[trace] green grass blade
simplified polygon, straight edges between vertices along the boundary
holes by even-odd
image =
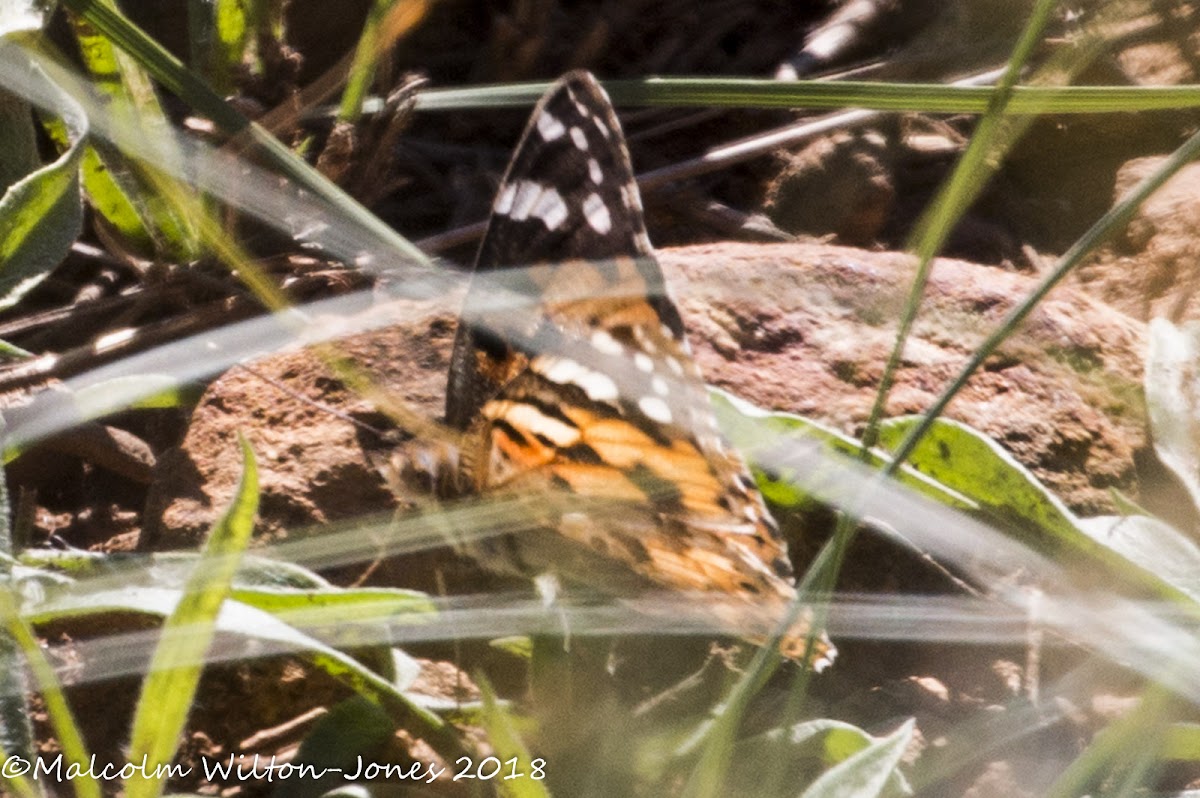
[[[993,87],[847,81],[782,82],[765,79],[667,77],[636,80],[605,81],[603,85],[618,106],[733,108],[800,108],[823,109],[859,108],[885,111],[957,114],[986,114],[995,96]],[[1014,86],[1006,107],[1011,115],[1048,114],[1086,114],[1176,110],[1200,107],[1200,85],[1169,86]],[[533,105],[550,85],[544,82],[426,90],[417,97],[416,110],[438,112],[475,109],[527,108]]]
[[[1039,0],[1036,5],[1009,60],[1006,70],[994,90],[988,109],[979,121],[968,145],[950,176],[943,184],[933,202],[922,215],[912,236],[910,245],[917,257],[918,264],[898,327],[894,343],[884,368],[863,435],[864,455],[875,445],[880,422],[925,292],[934,256],[942,247],[954,226],[969,207],[1000,164],[1002,156],[1032,121],[1024,118],[1018,126],[1006,125],[1009,104],[1023,68],[1057,4],[1056,0]]]
[[[46,660],[32,632],[21,622],[17,610],[17,594],[15,590],[12,530],[10,522],[12,517],[6,478],[0,471],[0,556],[0,614],[4,627],[0,634],[0,754],[7,763],[10,756],[19,756],[31,762],[34,749],[29,707],[26,700],[27,684],[21,662],[22,652],[31,663],[36,676],[45,675],[34,661],[39,658],[44,665]],[[36,795],[33,785],[20,774],[5,772],[0,774],[13,792],[21,796]],[[73,727],[68,714],[51,714],[52,723],[62,722],[69,732]],[[54,691],[59,686],[52,677],[47,686]],[[0,434],[4,433],[4,420],[0,416]]]
[[[151,764],[150,770],[169,763],[174,756],[201,673],[203,658],[213,636],[218,613],[229,592],[240,554],[250,540],[258,504],[258,481],[255,460],[248,444],[242,439],[243,472],[234,499],[212,529],[205,550],[206,557],[194,571],[176,608],[163,627],[162,639],[156,650],[138,702],[132,730],[130,760],[134,762],[145,760]],[[152,772],[127,783],[127,795],[131,798],[153,798],[162,792],[162,777]]]
[[[550,794],[546,786],[544,771],[551,765],[543,760],[535,760],[522,739],[516,725],[506,709],[500,704],[490,683],[481,672],[474,677],[481,691],[483,702],[482,724],[495,751],[495,758],[499,759],[502,776],[496,780],[499,794],[508,798],[549,798]],[[476,764],[482,768],[483,759]]]
[[[1137,708],[1125,716],[1111,723],[1095,736],[1088,748],[1064,771],[1046,793],[1046,798],[1069,798],[1087,794],[1113,771],[1114,766],[1127,765],[1143,771],[1164,746],[1171,719],[1172,697],[1165,687],[1152,685],[1145,691]]]
[[[64,762],[68,765],[79,765],[80,777],[70,780],[75,793],[82,798],[99,798],[102,794],[99,784],[90,774],[88,753],[78,726],[52,666],[46,658],[31,627],[21,617],[17,610],[13,593],[3,589],[0,593],[0,614],[7,633],[23,654],[43,699],[54,733],[62,748]]]
[[[1195,133],[1157,168],[1144,178],[1119,202],[1098,220],[1064,254],[1054,268],[1022,302],[1013,308],[1002,322],[974,352],[955,379],[939,397],[896,450],[894,463],[888,469],[890,473],[909,456],[920,440],[970,378],[1009,336],[1013,334],[1038,304],[1072,271],[1101,244],[1125,225],[1144,201],[1181,168],[1200,156],[1200,133]]]
[[[383,42],[381,24],[394,4],[391,0],[374,0],[370,8],[356,48],[345,88],[342,95],[338,116],[340,121],[353,123],[361,117],[364,103],[373,81]]]

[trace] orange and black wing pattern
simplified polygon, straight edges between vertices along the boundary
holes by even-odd
[[[470,493],[508,492],[559,497],[537,537],[516,535],[504,545],[509,566],[532,573],[551,568],[568,581],[607,581],[611,572],[627,573],[648,585],[708,598],[727,626],[742,629],[737,616],[752,610],[781,618],[795,597],[794,578],[782,538],[741,458],[725,444],[645,230],[640,198],[618,120],[605,93],[590,74],[575,71],[555,83],[535,109],[495,200],[455,343],[447,394],[446,420],[464,433],[455,483]],[[782,643],[782,653],[800,660],[806,651],[808,624],[802,619]],[[808,660],[818,669],[832,660],[835,649],[820,635]]]

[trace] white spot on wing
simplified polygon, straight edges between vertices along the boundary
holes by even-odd
[[[642,372],[649,373],[654,370],[654,363],[651,357],[644,353],[639,352],[634,355],[634,362],[636,367]]]
[[[660,397],[642,397],[638,402],[638,407],[645,416],[652,420],[662,424],[668,424],[672,423],[672,414],[667,404]]]
[[[503,186],[494,203],[493,209],[496,214],[501,215],[506,215],[511,211],[516,191],[516,184],[509,183]]]
[[[606,139],[610,138],[611,134],[607,125],[598,117],[594,117],[593,120],[596,126],[604,137]]]
[[[566,358],[536,358],[531,365],[534,371],[542,374],[546,379],[559,384],[575,384],[581,373],[585,370],[574,361]]]
[[[616,383],[608,376],[586,368],[572,360],[564,358],[551,358],[547,364],[547,358],[536,358],[531,366],[535,372],[539,373],[552,382],[562,385],[575,385],[583,390],[591,400],[601,402],[615,402],[619,395]]]
[[[585,152],[588,150],[589,146],[586,136],[583,131],[583,130],[578,127],[572,126],[569,131],[573,142],[578,149]]]
[[[596,232],[602,235],[608,234],[612,228],[612,220],[608,209],[603,200],[597,194],[593,193],[584,199],[583,209],[587,223]]]
[[[592,333],[591,340],[592,345],[598,350],[606,354],[620,356],[624,351],[624,347],[606,331],[598,330]]]
[[[556,140],[564,134],[566,129],[560,120],[548,112],[543,112],[538,118],[536,124],[536,128],[544,141],[549,142]]]
[[[589,176],[592,182],[598,185],[603,182],[603,172],[597,160],[593,158],[588,158],[588,164]]]
[[[555,230],[567,219],[568,209],[561,195],[555,189],[546,189],[538,200],[531,212],[531,216],[542,219],[548,230]]]
[[[651,381],[651,387],[653,391],[661,396],[666,396],[669,392],[669,388],[667,383],[661,376],[654,376]]]
[[[616,384],[610,377],[590,370],[578,384],[593,401],[608,402],[616,402],[619,392]]]
[[[533,181],[523,180],[516,183],[515,192],[510,213],[511,218],[518,221],[527,219],[543,190],[543,185]]]
[[[567,206],[557,190],[534,181],[517,181],[512,191],[511,199],[505,196],[510,193],[507,186],[497,201],[497,213],[507,213],[514,221],[522,221],[531,217],[541,220],[550,230],[554,230],[566,220],[568,213]],[[498,209],[503,206],[505,211]]]

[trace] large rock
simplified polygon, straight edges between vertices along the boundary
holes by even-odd
[[[779,245],[707,245],[663,251],[661,258],[706,378],[764,407],[792,411],[858,434],[869,410],[912,276],[908,256],[808,243]],[[272,538],[302,527],[353,517],[393,506],[378,465],[391,444],[349,419],[382,428],[387,422],[367,401],[352,394],[313,356],[302,352],[261,361],[250,371],[236,368],[212,384],[198,406],[182,449],[161,458],[143,545],[194,545],[230,496],[237,478],[236,431],[245,432],[259,454],[262,484],[261,534]],[[1140,389],[1143,330],[1142,324],[1076,291],[1061,289],[1039,307],[1020,333],[992,358],[950,407],[950,414],[995,438],[1076,509],[1086,513],[1107,511],[1110,488],[1138,495],[1135,453],[1146,449]],[[920,413],[943,390],[981,340],[1035,284],[1031,278],[960,261],[940,260],[935,265],[922,312],[910,341],[887,410],[890,415]],[[426,306],[411,305],[402,325],[345,342],[343,347],[383,384],[432,419],[440,415],[457,298]]]

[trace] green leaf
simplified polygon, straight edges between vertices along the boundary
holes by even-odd
[[[1162,578],[1154,569],[1140,564],[1156,562],[1155,557],[1131,557],[1128,546],[1123,552],[1093,527],[1084,524],[1055,496],[1007,452],[982,433],[953,420],[937,419],[909,457],[909,464],[955,491],[972,498],[990,518],[1002,524],[1007,533],[1066,568],[1073,568],[1090,580],[1104,578],[1114,589],[1123,583],[1127,588],[1175,601],[1194,602],[1185,588]],[[880,428],[882,445],[898,446],[912,428],[923,421],[919,416],[886,421]]]
[[[757,452],[769,451],[792,442],[799,446],[806,441],[816,441],[830,451],[857,458],[861,451],[861,442],[811,420],[790,413],[765,411],[734,395],[711,387],[709,393],[721,430],[735,447],[753,463]],[[810,490],[826,482],[821,474],[809,471],[803,475],[803,485],[799,484],[798,475],[785,472],[770,475],[756,473],[760,489],[765,497],[774,504],[785,507],[803,507],[808,501],[805,486]],[[965,496],[952,490],[912,468],[902,467],[897,478],[901,483],[938,502],[957,509],[976,510],[979,506]],[[879,469],[888,461],[880,452],[872,452],[868,464]]]
[[[43,166],[39,157],[31,106],[27,101],[0,89],[0,188],[3,192],[0,202],[0,309],[11,307],[60,263],[81,231],[83,215],[79,184],[79,164],[87,131],[87,118],[77,103],[53,84],[39,68],[30,63],[21,70],[27,93],[36,95],[44,105],[43,111],[62,118],[70,145],[57,159]],[[11,41],[0,40],[8,62],[21,60]]]
[[[1076,519],[1067,507],[1006,451],[988,437],[962,423],[939,418],[908,461],[912,467],[950,489],[970,497],[984,510],[999,518],[1017,521],[1060,534],[1076,529]],[[887,420],[881,427],[880,444],[889,449],[895,448],[921,419],[915,416]]]
[[[188,220],[189,209],[173,206],[171,198],[156,192],[135,161],[128,160],[108,144],[98,144],[86,153],[83,160],[84,186],[93,207],[103,220],[122,235],[126,242],[148,257],[165,255],[176,260],[190,260],[199,254],[196,234]],[[159,143],[157,167],[164,167],[164,158],[174,163],[168,170],[178,171],[182,155],[174,145],[169,123],[162,109],[151,80],[132,58],[115,48],[110,41],[79,17],[72,15],[71,19],[83,63],[91,78],[90,84],[103,98],[108,123],[122,131],[121,138],[130,141],[154,140]]]
[[[240,555],[250,540],[259,498],[256,462],[248,444],[242,439],[241,444],[243,460],[242,476],[232,502],[210,533],[203,559],[190,577],[182,595],[164,625],[161,640],[155,652],[137,704],[131,737],[130,761],[147,761],[156,765],[169,763],[174,757],[200,676],[205,653],[217,629],[218,616],[229,593]],[[162,777],[144,774],[126,783],[127,794],[131,798],[153,798],[160,794]]]
[[[1102,516],[1079,520],[1080,527],[1098,544],[1112,550],[1173,587],[1185,593],[1200,605],[1200,548],[1192,540],[1158,519],[1146,516]]]
[[[874,796],[911,794],[901,777],[898,768],[901,759],[911,740],[915,724],[910,718],[889,736],[871,740],[868,744],[847,756],[820,776],[801,794],[803,798],[870,798]],[[841,734],[835,744],[852,745],[849,735]]]
[[[782,779],[776,783],[811,784],[824,772],[869,748],[877,742],[875,738],[855,726],[836,720],[819,719],[796,724],[786,729],[779,728],[741,740],[736,744],[731,772],[726,785],[737,795],[756,795],[755,785],[760,783],[762,774],[776,772]],[[893,771],[888,790],[893,795],[909,794],[910,788],[900,771]]]

